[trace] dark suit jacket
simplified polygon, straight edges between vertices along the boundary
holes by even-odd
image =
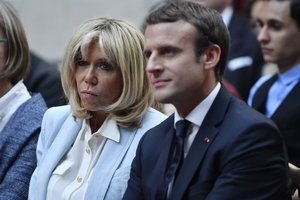
[[[290,162],[300,168],[300,107],[300,82],[298,82],[287,96],[274,113],[271,118],[279,128],[285,141]],[[262,113],[265,113],[265,109],[267,96],[270,88],[277,78],[276,75],[267,81],[258,89],[253,98],[252,105],[253,107]]]
[[[289,182],[287,166],[286,154],[282,139],[277,129],[273,123],[265,117],[249,107],[243,102],[233,97],[222,87],[220,91],[207,114],[199,131],[196,136],[187,156],[178,175],[170,197],[171,200],[232,200],[236,199],[267,200],[282,200],[291,199],[289,192]],[[140,141],[136,156],[132,165],[132,169],[128,186],[123,199],[126,200],[154,200],[158,185],[162,182],[167,164],[168,153],[173,135],[173,130],[174,116],[172,115],[159,125],[148,131]]]
[[[30,71],[27,77],[24,81],[24,83],[29,91],[35,93],[41,93],[46,102],[48,107],[50,107],[62,105],[66,104],[66,100],[64,94],[60,78],[60,74],[57,66],[49,63],[40,58],[36,55],[32,53],[31,54],[31,66]]]
[[[251,88],[261,75],[263,64],[264,66],[263,54],[262,56],[261,48],[255,36],[251,30],[247,18],[238,14],[234,12],[228,27],[231,37],[231,43],[228,61],[228,65],[235,59],[248,57],[252,59],[252,64],[249,64],[241,62],[239,68],[235,70],[230,70],[229,66],[225,70],[224,74],[224,78],[234,86],[243,100],[247,100],[249,92]]]

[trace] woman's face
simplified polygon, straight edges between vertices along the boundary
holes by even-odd
[[[121,94],[123,85],[122,76],[120,69],[111,62],[106,55],[100,48],[98,43],[94,42],[89,45],[87,59],[79,59],[76,63],[76,67],[75,76],[77,87],[77,91],[80,97],[82,107],[89,111],[94,112],[98,111],[100,106],[108,105],[114,102]]]

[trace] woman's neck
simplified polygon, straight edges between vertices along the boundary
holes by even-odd
[[[90,126],[92,133],[96,132],[102,125],[106,118],[107,118],[108,114],[106,113],[99,113],[95,112],[94,114],[93,112],[93,116],[90,120]]]

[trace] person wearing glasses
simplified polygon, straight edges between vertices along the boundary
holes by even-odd
[[[30,62],[30,56],[28,44],[24,30],[20,20],[17,16],[13,7],[6,1],[0,0],[0,199],[12,200],[22,200],[27,199],[30,178],[36,166],[36,157],[35,153],[38,136],[40,131],[41,123],[43,115],[47,108],[42,96],[38,94],[29,93],[23,81],[29,70]]]

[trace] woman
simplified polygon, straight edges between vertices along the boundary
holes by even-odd
[[[49,109],[43,118],[42,129],[38,143],[37,152],[38,165],[31,179],[29,194],[29,199],[43,200],[60,199],[107,199],[116,200],[121,199],[125,191],[129,177],[131,163],[134,156],[138,142],[145,132],[165,119],[165,115],[149,107],[152,102],[152,93],[145,69],[145,59],[143,53],[143,36],[139,30],[126,21],[106,18],[96,18],[88,21],[82,25],[70,40],[64,57],[61,70],[63,87],[71,106],[62,106]]]
[[[30,57],[29,48],[24,30],[20,20],[17,16],[15,11],[8,2],[0,0],[0,199],[15,200],[20,200],[27,199],[30,178],[36,166],[36,156],[35,154],[37,141],[43,115],[47,108],[45,103],[40,94],[30,94],[23,83],[23,80],[29,69]]]

